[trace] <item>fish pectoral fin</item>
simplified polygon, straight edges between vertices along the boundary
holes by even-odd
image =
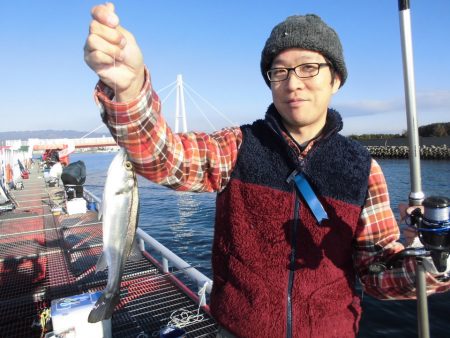
[[[107,267],[107,262],[105,254],[104,255],[103,251],[99,258],[96,265],[96,273],[100,271],[104,271]]]
[[[133,243],[128,259],[129,261],[136,262],[142,259],[143,257],[143,255],[136,240],[134,240]]]
[[[119,189],[115,191],[115,195],[119,195],[128,193],[132,190],[133,186],[133,184],[126,184]]]

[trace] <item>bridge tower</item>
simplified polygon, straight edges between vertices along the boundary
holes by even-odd
[[[180,120],[181,122],[182,128],[181,132],[188,132],[187,131],[186,114],[184,94],[183,85],[182,75],[180,73],[179,75],[177,75],[176,87],[177,91],[176,102],[175,128],[175,133],[176,133],[180,132]]]

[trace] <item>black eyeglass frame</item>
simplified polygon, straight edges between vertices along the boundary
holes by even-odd
[[[331,65],[330,64],[325,62],[326,63],[305,63],[298,65],[294,67],[283,67],[273,68],[267,71],[266,74],[267,77],[270,82],[280,82],[284,81],[288,79],[291,71],[293,71],[296,76],[303,79],[306,78],[311,78],[316,76],[320,73],[320,69],[325,66],[327,66],[331,67]],[[316,65],[317,67],[317,73],[313,75],[303,76],[298,75],[296,71],[295,70],[302,66],[306,66],[304,65]],[[278,80],[271,80],[271,78],[270,73],[275,70],[287,70],[286,76],[284,79]]]

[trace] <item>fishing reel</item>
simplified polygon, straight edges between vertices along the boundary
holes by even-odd
[[[445,272],[447,269],[447,260],[449,256],[450,248],[450,230],[449,207],[449,201],[447,198],[439,196],[433,196],[426,198],[423,202],[424,211],[423,214],[420,208],[415,209],[410,216],[410,225],[413,225],[417,229],[419,238],[424,247],[425,250],[429,251],[436,268],[440,272]]]

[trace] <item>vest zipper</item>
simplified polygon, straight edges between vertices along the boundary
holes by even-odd
[[[294,279],[295,268],[296,246],[297,230],[298,226],[300,202],[298,196],[297,196],[295,200],[295,204],[294,219],[291,230],[292,234],[291,243],[291,249],[290,268],[288,284],[287,307],[287,330],[286,337],[291,338],[292,336],[292,290]]]

